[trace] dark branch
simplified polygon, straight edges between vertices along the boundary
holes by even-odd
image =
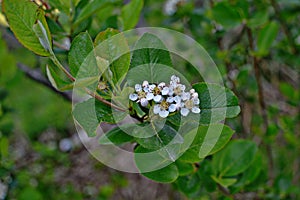
[[[17,65],[20,70],[29,78],[41,84],[42,84],[50,89],[61,96],[65,99],[69,101],[72,101],[72,93],[70,92],[61,92],[55,89],[51,84],[48,79],[44,77],[40,70],[36,69],[32,69],[25,65],[21,63],[18,63]]]

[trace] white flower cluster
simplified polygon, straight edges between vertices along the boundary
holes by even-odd
[[[189,92],[185,92],[186,86],[180,83],[180,78],[174,75],[171,78],[170,84],[168,85],[163,82],[156,84],[151,84],[150,85],[148,81],[144,81],[142,85],[138,84],[135,85],[135,93],[129,94],[129,99],[138,103],[140,103],[141,106],[146,107],[148,106],[149,102],[154,102],[153,105],[154,105],[153,110],[154,114],[159,114],[160,117],[165,118],[171,113],[179,110],[182,116],[187,116],[190,111],[194,113],[200,113],[199,105],[200,101],[198,97],[198,93],[192,88]]]

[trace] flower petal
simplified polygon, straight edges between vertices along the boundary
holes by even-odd
[[[142,86],[140,84],[136,84],[135,86],[135,90],[136,92],[140,92],[142,90]]]
[[[169,111],[163,110],[162,109],[159,113],[159,116],[163,118],[165,118],[169,115]]]
[[[146,98],[148,101],[152,100],[154,98],[154,94],[152,93],[147,93]]]
[[[135,94],[131,94],[130,93],[129,98],[131,101],[136,101],[138,99],[138,95],[134,93]]]
[[[144,87],[148,87],[149,86],[149,82],[145,80],[145,82],[144,80],[142,86]]]
[[[149,84],[149,90],[152,91],[153,91],[156,86],[155,84],[151,84],[150,86]]]
[[[174,101],[174,97],[167,97],[166,101],[169,103],[173,103]]]
[[[164,87],[162,91],[161,90],[162,95],[167,95],[169,92],[169,88],[168,87]]]
[[[181,108],[181,111],[180,112],[182,116],[187,116],[189,114],[189,110],[186,108]]]
[[[175,104],[172,104],[170,105],[168,110],[170,111],[168,112],[175,112],[177,108]]]
[[[196,107],[193,107],[192,110],[193,113],[200,113],[201,109],[200,111],[200,108]]]
[[[195,105],[199,105],[200,102],[199,98],[195,98],[194,97],[193,102]]]
[[[161,95],[158,95],[154,96],[153,100],[158,103],[159,102],[162,100],[162,96]]]
[[[141,106],[146,107],[148,104],[148,100],[146,98],[142,98],[140,102],[141,104]]]
[[[160,110],[160,105],[154,105],[153,112],[154,114],[158,114],[159,113],[161,109]]]
[[[161,90],[164,86],[165,88],[166,83],[165,85],[165,82],[162,82],[158,84],[158,86]]]

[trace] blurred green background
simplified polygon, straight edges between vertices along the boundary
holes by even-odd
[[[205,48],[216,63],[223,76],[226,86],[232,89],[239,98],[242,111],[239,117],[226,121],[236,132],[233,138],[245,138],[255,141],[263,154],[262,173],[258,180],[245,188],[236,195],[235,199],[300,199],[300,121],[299,108],[300,24],[300,0],[249,0],[245,1],[231,0],[180,0],[154,1],[146,0],[136,27],[152,26],[169,28],[190,35]],[[94,160],[80,143],[71,116],[71,104],[67,97],[57,93],[40,82],[46,79],[37,80],[28,74],[35,72],[45,78],[45,66],[49,59],[36,56],[19,44],[7,26],[4,15],[0,13],[0,199],[36,200],[41,199],[213,199],[226,199],[219,191],[209,192],[205,191],[185,198],[184,191],[174,185],[164,185],[152,182],[138,175],[121,173],[106,167]],[[48,23],[56,43],[56,51],[62,60],[66,60],[66,51],[73,36],[86,29],[94,38],[99,31],[109,28],[121,29],[118,17],[125,2],[118,1],[113,5],[99,9],[75,30],[70,30],[69,26],[73,11],[69,1],[49,1],[41,1],[50,8],[49,15],[55,15],[61,26],[56,27],[49,17]],[[193,76],[193,68],[187,63],[181,63],[175,66],[182,71],[186,71],[187,76],[192,82],[198,78]],[[88,0],[83,0],[78,3],[83,6],[88,4]]]

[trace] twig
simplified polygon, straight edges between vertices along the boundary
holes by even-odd
[[[32,69],[25,65],[21,63],[18,63],[17,65],[20,70],[29,78],[47,87],[64,98],[69,101],[72,101],[72,93],[70,92],[61,92],[55,89],[48,80],[48,79],[44,77],[40,70],[34,69]]]
[[[258,94],[259,102],[264,123],[263,122],[264,128],[263,132],[264,131],[266,133],[269,123],[268,124],[268,119],[265,101],[264,99],[262,82],[261,78],[259,62],[258,58],[254,55],[252,57],[255,76],[257,82],[258,88]],[[269,173],[270,181],[270,185],[274,184],[273,183],[274,177],[274,164],[273,160],[272,149],[270,145],[268,144],[264,144],[266,145],[266,149],[269,159],[269,166],[270,170]],[[248,26],[247,29],[247,34],[251,51],[255,51],[253,35],[251,30]]]
[[[217,184],[218,188],[221,192],[221,193],[227,197],[232,198],[230,199],[234,199],[234,197],[227,188],[226,188],[219,184]]]

